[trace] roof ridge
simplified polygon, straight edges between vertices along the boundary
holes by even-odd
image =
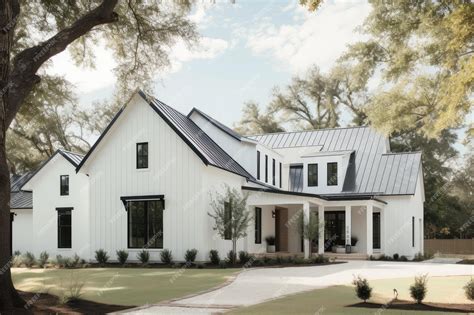
[[[374,129],[370,126],[356,126],[348,127],[350,126],[346,127],[339,127],[329,128],[313,129],[309,130],[291,131],[284,131],[278,132],[264,133],[248,135],[243,135],[246,137],[250,137],[263,136],[281,134],[299,133],[306,132],[313,132],[329,130],[334,130],[351,129],[366,128],[370,128]]]
[[[76,155],[84,157],[85,155],[85,154],[73,152],[68,150],[62,149],[57,149],[60,151]]]
[[[402,152],[390,152],[382,153],[382,155],[391,155],[408,154],[420,154],[424,153],[420,150],[416,151],[412,151]]]

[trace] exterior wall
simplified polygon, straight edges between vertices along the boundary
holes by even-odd
[[[15,213],[14,219],[12,223],[12,252],[19,251],[24,254],[27,251],[33,251],[32,243],[33,237],[33,214],[32,209],[11,209],[11,213]]]
[[[136,256],[140,249],[127,249],[127,213],[120,199],[121,196],[134,196],[163,194],[165,199],[165,209],[163,213],[163,234],[164,248],[171,250],[175,260],[183,260],[185,251],[194,248],[199,250],[197,260],[207,260],[209,249],[218,249],[222,257],[232,246],[232,242],[222,240],[214,233],[212,220],[207,213],[211,211],[210,202],[210,192],[222,189],[224,182],[235,188],[240,188],[244,180],[239,176],[211,166],[207,167],[197,155],[153,109],[137,95],[130,103],[109,131],[110,134],[103,139],[81,171],[90,174],[90,202],[91,216],[90,220],[91,256],[94,251],[101,248],[108,252],[112,260],[116,260],[115,251],[121,249],[129,251],[129,260],[137,260]],[[149,168],[136,170],[136,146],[137,142],[148,142],[149,156]],[[149,249],[151,261],[160,261],[160,249]],[[243,248],[242,240],[239,244],[239,249]]]
[[[56,154],[30,181],[24,188],[26,190],[33,190],[33,217],[32,250],[35,255],[39,255],[43,251],[47,251],[53,259],[56,255],[68,256],[72,256],[77,253],[82,258],[89,259],[89,201],[88,187],[89,179],[83,174],[76,174],[75,167],[60,154]],[[58,249],[58,219],[56,207],[73,207],[72,214],[72,249]],[[69,175],[69,196],[60,196],[60,175]]]
[[[275,236],[275,218],[272,217],[272,213],[275,209],[275,206],[259,206],[262,210],[262,240],[261,244],[255,244],[255,225],[254,221],[250,224],[248,231],[248,235],[246,238],[246,246],[245,250],[251,253],[266,253],[266,243],[265,238],[269,236]],[[254,206],[249,207],[252,215],[255,215]]]
[[[260,153],[260,181],[269,185],[274,186],[279,188],[280,180],[279,163],[282,163],[282,173],[284,172],[283,163],[283,158],[280,154],[275,151],[260,144],[257,144],[256,148]],[[265,181],[265,156],[268,156],[268,179],[269,180]],[[273,185],[273,171],[272,167],[273,159],[275,159],[275,185]],[[257,166],[257,154],[256,151],[253,155],[253,163]],[[282,177],[282,188],[284,184],[285,185]],[[253,175],[257,178],[257,172]]]

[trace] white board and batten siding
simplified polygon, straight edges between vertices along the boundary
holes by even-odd
[[[19,251],[23,254],[28,251],[32,251],[33,229],[33,214],[32,209],[11,209],[9,212],[14,213],[14,219],[12,223],[12,252]]]
[[[128,105],[103,139],[80,171],[90,175],[90,209],[91,257],[96,249],[105,249],[114,261],[116,250],[124,249],[128,251],[130,260],[137,260],[136,255],[142,249],[127,249],[127,213],[121,200],[121,196],[164,195],[165,207],[163,214],[163,234],[164,248],[171,250],[176,260],[183,260],[185,251],[194,248],[199,249],[197,260],[207,260],[209,249],[214,248],[222,250],[231,248],[231,242],[213,237],[212,220],[207,214],[210,210],[210,191],[221,188],[224,182],[238,189],[245,180],[241,177],[205,164],[188,145],[180,137],[140,96],[136,95]],[[148,142],[148,169],[136,169],[136,144],[140,142]],[[160,261],[160,249],[149,249],[151,261]]]

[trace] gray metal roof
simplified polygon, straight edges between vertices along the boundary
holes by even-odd
[[[362,194],[395,195],[414,194],[419,170],[421,166],[421,153],[417,152],[399,153],[387,153],[389,150],[386,137],[369,127],[351,127],[347,128],[324,129],[311,131],[287,132],[250,136],[250,138],[274,149],[279,149],[308,146],[320,146],[320,152],[331,152],[352,151],[349,166],[343,187],[343,193]]]
[[[244,177],[248,179],[254,180],[253,176],[249,173],[239,164],[233,159],[187,116],[158,100],[140,91],[140,94],[155,110],[175,131],[207,165],[211,165],[236,174]]]
[[[242,137],[242,136],[230,128],[200,110],[196,108],[193,108],[187,116],[187,117],[191,117],[191,115],[195,112],[199,114],[204,118],[209,121],[209,122],[229,135],[237,140],[241,141]]]
[[[21,191],[21,187],[33,174],[33,172],[29,172],[22,175],[10,175],[11,186],[11,190],[10,209],[32,209],[32,192],[26,191]]]
[[[76,167],[78,166],[84,157],[84,155],[68,151],[60,149],[59,152],[62,155],[70,162]]]

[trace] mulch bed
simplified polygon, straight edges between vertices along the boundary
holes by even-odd
[[[23,299],[28,303],[24,308],[14,310],[11,314],[102,314],[129,309],[135,306],[125,306],[104,304],[85,300],[79,300],[73,303],[60,306],[58,297],[47,293],[39,294],[28,292],[18,291]]]
[[[410,310],[411,311],[433,311],[450,313],[451,312],[470,313],[474,311],[474,304],[455,304],[433,303],[428,303],[418,304],[413,302],[401,300],[394,300],[388,304],[384,304],[365,302],[349,305],[347,307],[367,308],[380,309]]]

